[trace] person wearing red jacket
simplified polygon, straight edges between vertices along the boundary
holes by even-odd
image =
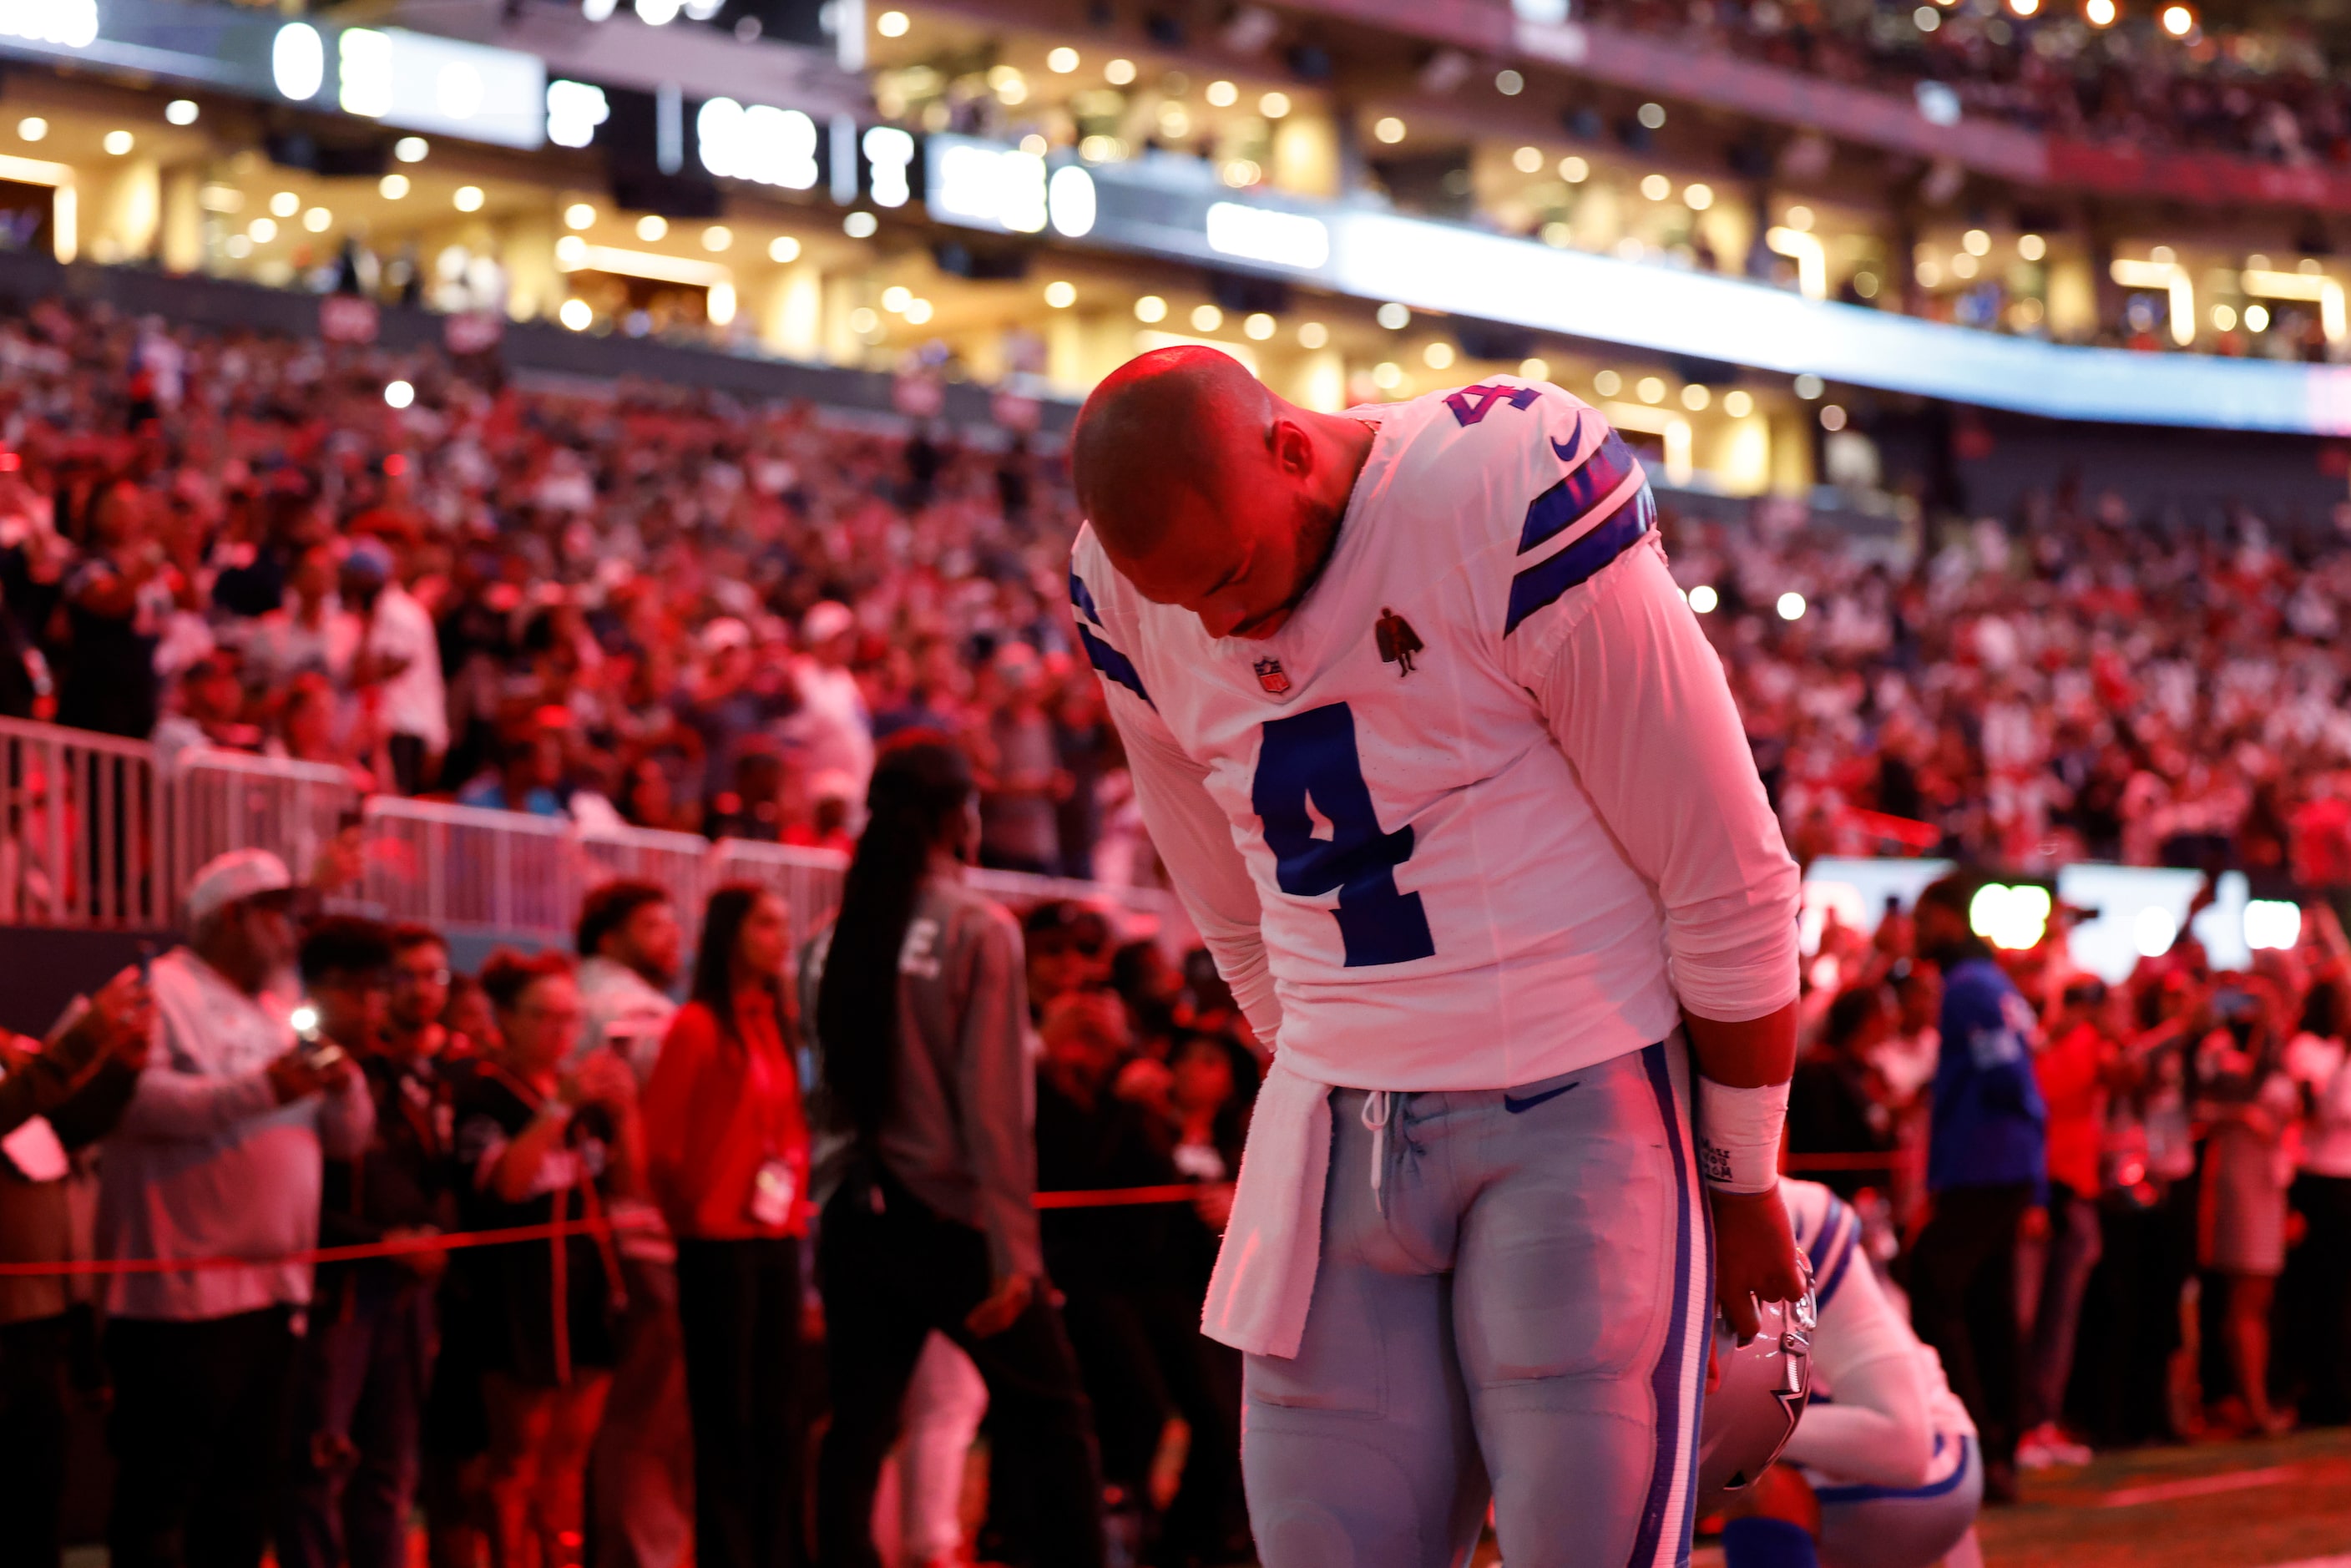
[[[789,949],[789,913],[778,895],[751,884],[719,888],[707,905],[689,999],[672,1022],[643,1097],[650,1187],[676,1239],[678,1299],[695,1448],[696,1559],[699,1568],[796,1568],[801,1560],[801,1415],[793,1385],[799,1338],[800,1278],[799,1239],[806,1231],[809,1146],[782,976]]]

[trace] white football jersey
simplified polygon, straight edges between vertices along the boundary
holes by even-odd
[[[1404,1091],[1504,1087],[1595,1062],[1666,1037],[1677,1020],[1677,996],[1708,1017],[1754,1018],[1793,998],[1796,874],[1764,798],[1719,664],[1666,571],[1642,467],[1598,413],[1557,388],[1509,378],[1353,413],[1376,428],[1325,570],[1282,629],[1267,640],[1213,639],[1190,611],[1145,601],[1114,570],[1089,527],[1077,538],[1071,587],[1082,643],[1102,674],[1155,844],[1228,978],[1262,1031],[1279,1003],[1279,1047],[1295,1070],[1324,1082]]]

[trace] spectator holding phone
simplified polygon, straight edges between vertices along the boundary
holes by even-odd
[[[2198,1261],[2223,1281],[2222,1338],[2246,1425],[2272,1436],[2292,1428],[2294,1414],[2272,1406],[2268,1388],[2271,1306],[2286,1250],[2287,1190],[2293,1162],[2286,1145],[2298,1108],[2298,1092],[2285,1069],[2283,1003],[2273,984],[2262,976],[2220,976],[2209,1003],[2209,1022],[2192,1058],[2199,1120],[2208,1126]]]
[[[90,1256],[88,1221],[71,1202],[75,1153],[109,1132],[130,1099],[147,1055],[154,1020],[152,998],[140,969],[131,967],[68,1011],[47,1043],[0,1033],[0,1261],[28,1263]],[[69,1317],[81,1295],[65,1277],[38,1275],[0,1279],[0,1568],[59,1568],[59,1509],[68,1487],[66,1410],[62,1396]]]
[[[359,1155],[373,1126],[373,1105],[347,1054],[326,1040],[313,1048],[296,1038],[293,1000],[275,988],[295,951],[294,882],[281,860],[250,848],[223,854],[194,873],[185,899],[189,944],[155,959],[150,975],[158,1020],[151,1055],[105,1152],[98,1220],[99,1255],[120,1260],[301,1254],[318,1244],[324,1160]],[[258,1564],[269,1532],[271,1499],[286,1454],[285,1416],[301,1315],[312,1300],[312,1268],[306,1262],[274,1262],[241,1268],[117,1275],[109,1282],[106,1350],[116,1390],[110,1433],[119,1470],[108,1544],[117,1568],[177,1568],[184,1560],[233,1568]]]
[[[2303,1275],[2308,1325],[2304,1337],[2309,1385],[2300,1414],[2312,1424],[2338,1425],[2351,1419],[2351,944],[2332,907],[2314,902],[2305,909],[2304,934],[2312,982],[2290,1051],[2289,1069],[2304,1087],[2307,1112],[2299,1176],[2291,1193],[2308,1229],[2294,1256]]]
[[[799,1239],[806,1230],[809,1146],[782,976],[789,952],[789,914],[779,895],[752,884],[720,887],[707,903],[689,1001],[672,1022],[644,1096],[649,1183],[676,1239],[678,1295],[694,1437],[696,1563],[702,1568],[792,1568],[802,1560],[800,1492],[802,1413],[793,1381],[799,1353],[801,1281]]]
[[[617,1352],[615,1324],[622,1281],[611,1235],[591,1230],[464,1253],[489,1430],[486,1483],[492,1517],[490,1556],[493,1568],[567,1568],[580,1560],[586,1463],[602,1416]],[[643,1166],[634,1078],[616,1054],[596,1052],[566,1076],[583,1019],[570,959],[555,952],[526,957],[504,951],[491,956],[480,977],[496,1013],[501,1048],[483,1059],[456,1096],[456,1146],[463,1222],[473,1230],[599,1221],[614,1194],[633,1194]]]
[[[316,1303],[301,1357],[287,1514],[277,1542],[282,1568],[399,1568],[406,1562],[408,1520],[417,1479],[423,1406],[436,1335],[435,1291],[448,1254],[423,1250],[319,1268]],[[327,1165],[322,1238],[329,1246],[420,1240],[449,1228],[455,1218],[447,1175],[451,1110],[449,1090],[416,1031],[390,1029],[395,953],[393,933],[372,920],[340,915],[318,922],[301,942],[298,968],[320,1033],[346,1048],[357,1061],[375,1106],[375,1131],[364,1152]]]

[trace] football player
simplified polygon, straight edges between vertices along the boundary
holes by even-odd
[[[1259,1098],[1203,1328],[1247,1353],[1244,1469],[1253,1525],[1266,1568],[1438,1568],[1467,1561],[1490,1494],[1501,1548],[1514,1568],[1676,1564],[1689,1552],[1698,1397],[1716,1296],[1740,1333],[1802,1286],[1775,1174],[1794,1042],[1796,873],[1762,790],[1719,664],[1667,570],[1643,469],[1600,414],[1557,388],[1507,377],[1396,404],[1321,414],[1281,401],[1225,354],[1189,346],[1141,355],[1096,388],[1071,438],[1082,528],[1071,578],[1081,643],[1104,682],[1153,841],[1234,995],[1277,1055]]]
[[[1881,1289],[1861,1240],[1861,1222],[1850,1207],[1818,1183],[1789,1179],[1780,1183],[1797,1239],[1813,1264],[1817,1301],[1810,1343],[1811,1400],[1775,1467],[1735,1500],[1723,1539],[1727,1568],[1980,1568],[1981,1559],[1972,1531],[1981,1499],[1983,1469],[1974,1427],[1962,1403],[1949,1390],[1938,1355],[1922,1343]],[[1734,1413],[1708,1405],[1708,1430]]]

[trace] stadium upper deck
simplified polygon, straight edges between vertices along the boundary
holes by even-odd
[[[1676,482],[1738,493],[1800,489],[1836,466],[1869,471],[1849,436],[1953,403],[2066,419],[2315,434],[2351,433],[2345,293],[2324,210],[2333,143],[2313,131],[2235,183],[2237,206],[2152,198],[2147,180],[2093,182],[2048,149],[2089,145],[2114,117],[2038,130],[1976,103],[2009,48],[2048,58],[2083,23],[1984,13],[1985,0],[1910,14],[1714,9],[1674,21],[1609,0],[1594,17],[1374,0],[1201,11],[974,0],[886,8],[723,0],[287,14],[150,0],[82,0],[0,42],[37,68],[11,72],[0,134],[0,214],[15,244],[86,261],[146,264],[329,294],[329,330],[364,332],[364,301],[423,303],[486,332],[501,316],[1073,397],[1139,346],[1192,337],[1230,349],[1301,401],[1326,406],[1511,369],[1550,375],[1604,403]],[[2167,91],[2247,76],[2245,47],[2147,42],[2148,18],[2128,14],[2072,58],[2169,48]],[[2247,157],[2247,147],[2154,149],[2138,162]],[[1966,41],[1991,64],[1958,80],[1947,68]],[[2313,86],[2296,124],[2320,125],[2328,99]]]

